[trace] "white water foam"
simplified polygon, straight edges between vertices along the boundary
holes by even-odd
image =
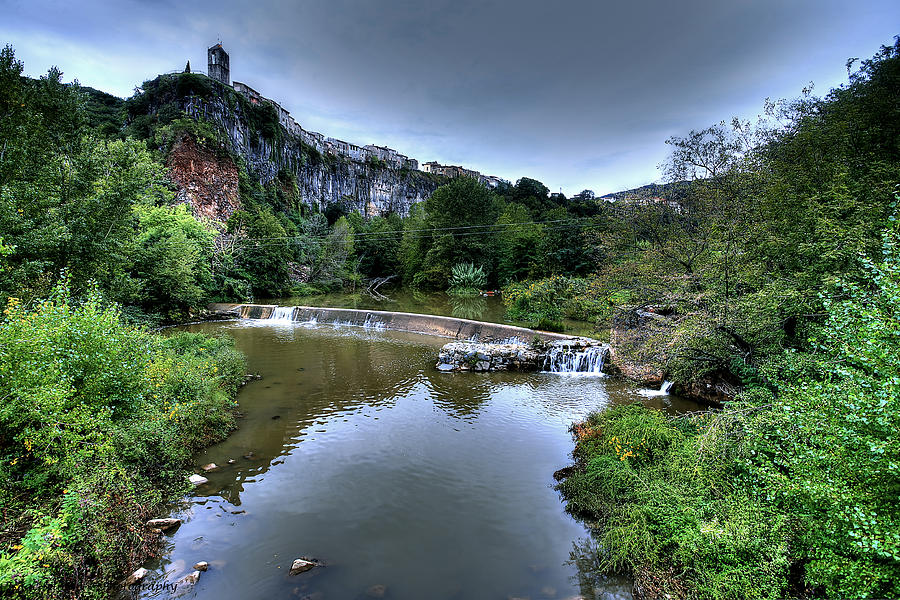
[[[603,375],[602,370],[606,353],[605,348],[598,345],[577,350],[563,344],[553,346],[548,354],[545,363],[545,372],[565,374],[577,373],[582,374]]]
[[[292,322],[296,308],[297,307],[284,307],[278,306],[274,308],[268,320],[279,322]]]
[[[661,385],[659,389],[655,390],[651,389],[644,389],[638,390],[638,393],[646,397],[653,397],[664,396],[669,395],[673,382],[664,380]]]

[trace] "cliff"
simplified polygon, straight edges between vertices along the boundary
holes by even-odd
[[[339,205],[348,211],[356,210],[367,216],[395,213],[406,216],[413,204],[425,200],[443,182],[442,178],[410,168],[416,161],[407,160],[385,161],[368,152],[355,157],[335,151],[331,142],[317,143],[321,135],[307,143],[309,133],[299,128],[280,106],[263,98],[252,98],[218,82],[197,74],[162,75],[144,84],[142,92],[129,101],[128,112],[133,129],[160,144],[160,133],[165,127],[183,126],[179,120],[186,116],[213,133],[215,139],[202,144],[184,142],[184,136],[168,132],[170,148],[167,160],[180,197],[190,202],[196,213],[224,220],[239,206],[236,175],[243,162],[249,176],[265,186],[291,180],[295,181],[301,201],[312,208],[323,210],[330,205]]]

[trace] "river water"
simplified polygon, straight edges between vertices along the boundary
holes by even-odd
[[[666,396],[644,398],[635,387],[598,376],[507,373],[439,373],[434,367],[437,351],[448,340],[415,334],[260,321],[196,324],[186,329],[233,336],[262,380],[249,383],[240,393],[241,426],[228,439],[196,456],[196,466],[214,462],[219,466],[173,513],[186,521],[166,535],[164,556],[148,565],[147,587],[179,581],[197,560],[211,563],[195,586],[141,591],[140,598],[173,597],[224,600],[286,599],[333,600],[380,597],[392,599],[433,599],[584,598],[628,598],[628,581],[598,577],[577,568],[591,561],[577,551],[590,538],[584,525],[566,514],[551,474],[569,463],[573,443],[567,428],[589,412],[619,403],[640,401],[667,411],[694,409],[695,405]],[[293,559],[301,556],[319,558],[328,565],[293,577],[288,572]]]

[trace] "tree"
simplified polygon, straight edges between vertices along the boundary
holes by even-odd
[[[497,197],[486,187],[473,178],[456,178],[450,183],[438,188],[425,203],[425,226],[431,231],[425,233],[427,248],[421,271],[429,274],[421,283],[434,287],[445,286],[452,266],[461,263],[470,263],[480,266],[493,273],[496,249],[492,239],[493,235],[492,227],[496,221],[500,207]]]

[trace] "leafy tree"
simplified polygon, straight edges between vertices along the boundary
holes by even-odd
[[[427,282],[434,287],[444,287],[452,265],[465,262],[485,266],[491,271],[495,258],[495,249],[489,233],[499,214],[499,202],[495,195],[474,178],[456,178],[450,183],[438,188],[425,203],[425,227],[432,229],[423,265],[424,271],[434,274]]]
[[[274,297],[287,294],[290,288],[289,263],[294,256],[292,245],[284,226],[270,209],[266,208],[254,213],[236,210],[228,220],[228,233],[239,236],[235,251],[235,268],[242,278],[249,282],[253,293],[265,296]]]
[[[213,247],[216,231],[204,225],[190,215],[183,204],[176,207],[136,205],[134,209],[138,218],[139,228],[133,260],[132,275],[137,287],[135,296],[127,299],[130,303],[138,305],[151,312],[160,311],[173,320],[184,316],[203,305],[213,285],[211,262]]]

